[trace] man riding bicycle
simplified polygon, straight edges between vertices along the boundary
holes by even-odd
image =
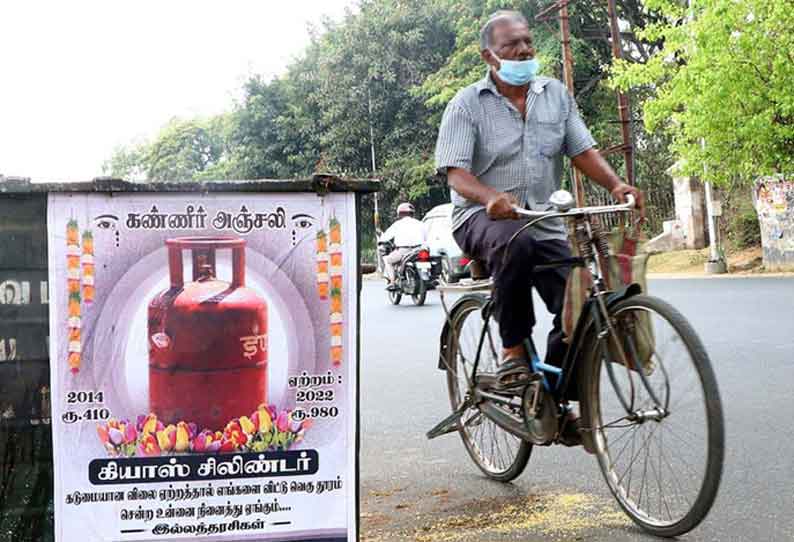
[[[501,363],[497,374],[499,385],[506,388],[522,384],[530,377],[530,367],[524,341],[529,338],[535,321],[531,292],[533,285],[554,317],[547,344],[546,363],[560,366],[566,351],[561,318],[568,267],[534,272],[535,266],[572,257],[562,219],[547,220],[524,232],[505,250],[509,241],[527,221],[518,219],[514,206],[538,210],[549,209],[549,196],[562,185],[563,155],[568,156],[575,167],[609,191],[616,200],[623,202],[627,194],[635,195],[638,208],[642,210],[642,195],[636,188],[622,182],[595,148],[595,142],[580,116],[575,101],[560,81],[537,75],[538,67],[528,22],[523,15],[515,11],[498,11],[491,16],[481,30],[481,56],[489,68],[484,79],[459,91],[448,105],[443,116],[436,148],[436,164],[438,172],[446,175],[452,193],[453,213],[453,236],[464,252],[487,265],[494,282],[493,301],[494,315],[499,323],[502,344]],[[574,434],[569,441],[577,444]]]

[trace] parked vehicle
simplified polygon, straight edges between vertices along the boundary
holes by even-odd
[[[427,213],[422,220],[427,228],[428,247],[431,257],[438,257],[440,261],[439,275],[446,283],[454,283],[469,276],[469,271],[467,267],[470,261],[464,254],[455,241],[452,232],[452,203],[437,205]]]
[[[420,246],[413,249],[403,257],[399,265],[395,267],[396,282],[395,287],[386,290],[389,300],[393,305],[399,305],[403,295],[409,295],[415,305],[420,306],[425,303],[427,290],[432,288],[435,282],[431,272],[433,265],[432,259],[428,247]],[[391,242],[379,242],[378,248],[381,258],[395,249]]]

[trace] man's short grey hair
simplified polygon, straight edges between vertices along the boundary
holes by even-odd
[[[491,15],[480,31],[480,42],[481,50],[491,49],[493,30],[494,26],[507,22],[519,23],[529,27],[528,19],[521,13],[514,10],[499,10]]]

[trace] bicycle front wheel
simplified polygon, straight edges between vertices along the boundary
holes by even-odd
[[[654,535],[669,537],[681,535],[695,528],[707,515],[716,497],[721,477],[724,454],[724,433],[722,409],[716,381],[707,353],[692,327],[680,313],[664,301],[650,296],[638,295],[620,302],[610,309],[610,318],[617,341],[611,340],[608,347],[592,338],[590,358],[580,372],[579,389],[584,426],[590,429],[597,458],[607,484],[620,505],[636,524]],[[627,413],[626,405],[634,415]],[[628,369],[620,360],[632,367]]]
[[[450,403],[453,411],[458,410],[465,400],[475,378],[474,367],[478,357],[477,374],[495,373],[501,342],[496,321],[484,315],[482,311],[488,299],[481,295],[471,295],[463,299],[454,314],[451,329],[447,337],[447,380]],[[471,407],[461,415],[459,433],[466,449],[477,466],[487,477],[500,482],[510,482],[522,473],[530,457],[532,445],[499,427],[476,407]]]

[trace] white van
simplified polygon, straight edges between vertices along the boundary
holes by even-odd
[[[451,229],[453,204],[447,203],[432,208],[422,219],[427,229],[427,242],[431,256],[440,256],[442,268],[441,272],[445,282],[452,283],[469,276],[466,266],[470,260],[464,256],[460,248],[454,240]]]

